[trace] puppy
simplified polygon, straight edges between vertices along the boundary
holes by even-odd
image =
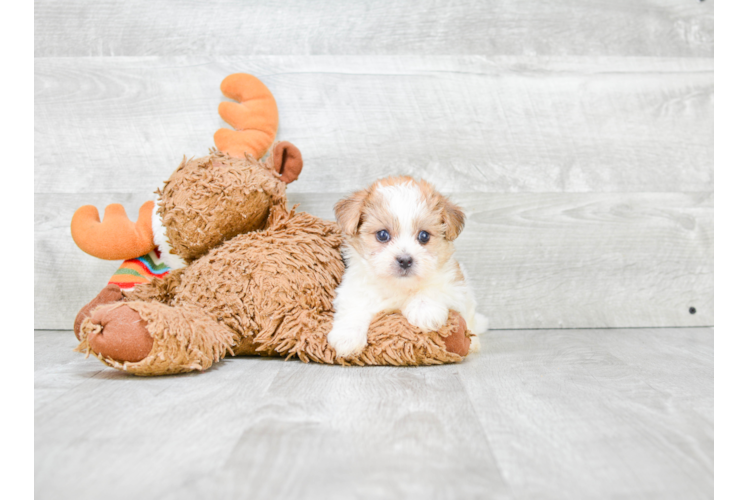
[[[335,215],[344,237],[343,256],[346,262],[346,269],[334,300],[335,312],[333,326],[326,339],[340,358],[357,354],[366,346],[368,328],[374,316],[381,312],[401,311],[411,324],[425,331],[439,330],[446,322],[450,308],[460,313],[473,333],[483,333],[488,327],[488,318],[475,312],[475,299],[464,272],[454,257],[454,241],[463,229],[465,216],[461,209],[439,193],[427,182],[406,177],[390,177],[376,182],[368,188],[338,202],[335,207]],[[478,350],[477,338],[472,338],[471,350]]]

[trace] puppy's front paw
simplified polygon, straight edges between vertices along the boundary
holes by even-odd
[[[337,357],[347,358],[360,353],[367,344],[368,325],[364,328],[354,328],[334,325],[331,331],[328,333],[327,338],[329,345],[335,349]]]
[[[446,306],[440,303],[430,299],[420,298],[416,298],[407,305],[403,313],[409,323],[425,331],[436,331],[446,324],[449,312]]]

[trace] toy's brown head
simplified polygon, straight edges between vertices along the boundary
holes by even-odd
[[[203,255],[218,244],[239,234],[264,228],[272,206],[286,207],[285,186],[297,178],[303,167],[301,152],[289,142],[281,142],[274,145],[272,152],[263,163],[247,155],[242,159],[217,151],[198,159],[184,160],[159,191],[155,207],[153,202],[147,202],[141,208],[137,222],[130,222],[121,205],[108,205],[102,223],[95,207],[89,205],[82,207],[74,214],[71,226],[73,238],[81,249],[99,258],[114,260],[135,258],[145,254],[158,246],[170,267],[178,267]]]
[[[154,236],[163,253],[167,245],[172,252],[188,262],[201,256],[222,242],[240,234],[264,228],[272,206],[286,204],[285,185],[296,179],[303,165],[299,149],[286,141],[275,145],[272,153],[265,162],[260,162],[249,156],[241,159],[216,151],[205,157],[184,161],[159,191],[156,213],[163,228],[158,227],[158,222],[154,216]]]
[[[114,260],[137,258],[159,246],[169,267],[176,267],[199,257],[218,244],[238,234],[264,228],[272,206],[285,206],[285,185],[297,179],[303,164],[299,149],[287,142],[276,143],[265,162],[258,161],[273,143],[278,123],[278,114],[274,98],[267,87],[254,76],[238,73],[226,77],[220,86],[224,95],[239,102],[221,102],[218,114],[236,130],[219,129],[214,137],[218,150],[203,158],[184,160],[158,193],[157,205],[149,201],[141,207],[137,222],[129,221],[121,204],[109,205],[101,222],[96,207],[89,205],[79,208],[73,216],[71,231],[76,244],[87,253],[103,259]]]

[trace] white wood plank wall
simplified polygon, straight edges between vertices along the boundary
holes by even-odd
[[[483,0],[464,2],[445,0],[406,2],[394,0],[259,1],[225,0],[211,2],[135,0],[124,2],[113,0],[36,0],[35,5],[36,57],[104,56],[240,55],[417,54],[549,55],[713,57],[713,3],[693,0]]]
[[[216,112],[221,78],[240,70],[259,76],[274,92],[281,112],[280,139],[293,141],[305,156],[305,170],[289,191],[303,209],[327,218],[337,198],[382,176],[398,172],[426,178],[467,208],[468,228],[458,240],[458,254],[472,276],[481,309],[490,315],[492,328],[695,326],[713,325],[713,3],[681,0],[528,2],[453,3],[367,2],[285,3],[57,2],[35,2],[35,328],[68,330],[79,307],[93,297],[118,265],[84,255],[73,243],[67,226],[76,206],[124,202],[130,215],[173,170],[183,155],[205,155],[221,122]]]

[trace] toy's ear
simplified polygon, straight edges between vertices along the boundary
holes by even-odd
[[[448,241],[452,241],[456,239],[462,231],[463,227],[464,227],[465,215],[461,208],[446,198],[444,200],[443,219],[446,227],[445,236]]]
[[[298,148],[289,142],[284,141],[276,144],[273,150],[273,168],[281,175],[281,180],[287,184],[291,183],[297,179],[303,167],[303,161],[301,153]]]
[[[361,221],[361,217],[365,201],[369,191],[363,190],[352,195],[337,202],[334,208],[336,219],[344,235],[352,236],[356,234]]]

